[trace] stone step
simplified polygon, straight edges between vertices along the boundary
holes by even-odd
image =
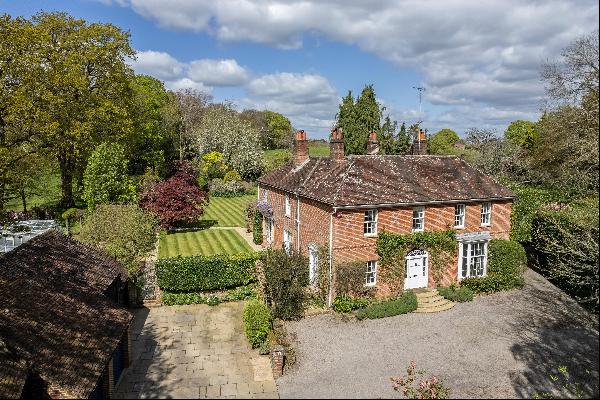
[[[417,297],[417,301],[420,303],[431,303],[444,299],[444,300],[446,299],[438,294],[436,294],[432,296],[422,297]]]
[[[454,307],[454,303],[450,301],[446,301],[446,302],[440,305],[438,305],[434,307],[418,307],[415,311],[415,312],[420,313],[431,313],[445,311],[450,309]]]
[[[418,291],[415,290],[414,292],[418,299],[422,298],[426,298],[436,296],[438,295],[438,293],[436,289],[432,289],[434,290]]]
[[[434,297],[430,297],[426,299],[418,299],[417,302],[419,306],[427,306],[438,305],[438,304],[447,302],[448,300],[441,296],[438,296]]]

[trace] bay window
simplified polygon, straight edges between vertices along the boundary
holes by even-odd
[[[488,241],[480,241],[476,242],[461,242],[459,248],[460,253],[459,262],[459,279],[470,277],[481,277],[486,275],[487,271],[487,263]]]

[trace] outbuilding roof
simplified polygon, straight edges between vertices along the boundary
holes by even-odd
[[[73,395],[84,398],[92,392],[113,352],[122,338],[132,319],[131,314],[103,294],[115,279],[126,279],[127,273],[116,261],[102,251],[82,244],[55,231],[50,231],[30,240],[14,250],[0,256],[0,338],[12,352],[5,354],[12,363],[0,368],[0,382],[13,382],[18,385],[23,379],[21,372],[24,365],[33,370],[46,382],[62,389]]]
[[[301,165],[297,166],[290,162],[258,179],[259,184],[313,199],[332,206],[339,207],[409,204],[479,200],[510,199],[514,197],[514,193],[488,176],[479,171],[460,158],[453,156],[405,155],[368,155],[364,156],[348,156],[341,160],[334,160],[328,157],[311,157]]]

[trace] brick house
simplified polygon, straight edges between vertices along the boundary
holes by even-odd
[[[427,144],[424,132],[418,132],[413,142],[411,155],[379,155],[376,134],[371,132],[367,146],[367,155],[345,156],[341,130],[333,129],[329,157],[309,157],[305,131],[296,132],[292,161],[287,164],[259,178],[259,200],[268,202],[273,210],[273,218],[264,221],[264,235],[263,246],[292,248],[309,256],[311,280],[315,278],[319,245],[328,245],[330,274],[335,280],[334,264],[351,261],[363,261],[365,271],[365,285],[376,287],[379,294],[385,294],[387,288],[377,280],[378,257],[375,250],[378,233],[384,231],[402,234],[421,231],[455,230],[459,248],[454,261],[444,271],[442,284],[448,284],[469,276],[484,276],[486,272],[488,241],[493,238],[507,239],[510,231],[511,208],[514,195],[511,191],[469,165],[459,157],[426,155]],[[406,269],[405,288],[434,287],[435,283],[429,271],[427,252],[422,249],[413,249],[406,257]]]
[[[112,258],[101,251],[85,245],[52,230],[30,240],[21,246],[0,256],[0,398],[109,398],[123,371],[129,365],[131,313],[123,307],[127,299],[127,271]]]

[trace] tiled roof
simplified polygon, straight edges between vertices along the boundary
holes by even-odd
[[[102,294],[115,279],[126,276],[126,271],[114,260],[102,252],[82,244],[55,231],[51,231],[32,239],[17,249],[0,256],[0,338],[28,365],[39,374],[42,379],[80,397],[86,397],[90,394],[132,318],[131,314]]]
[[[491,178],[471,166],[459,157],[447,156],[394,156],[371,155],[367,156],[348,156],[343,160],[335,161],[327,157],[313,157],[298,167],[289,163],[259,178],[258,182],[262,185],[276,188],[334,206],[350,206],[396,204],[404,204],[510,198],[514,197],[514,193]]]
[[[24,360],[9,349],[0,337],[0,398],[19,399],[27,377],[27,366]]]

